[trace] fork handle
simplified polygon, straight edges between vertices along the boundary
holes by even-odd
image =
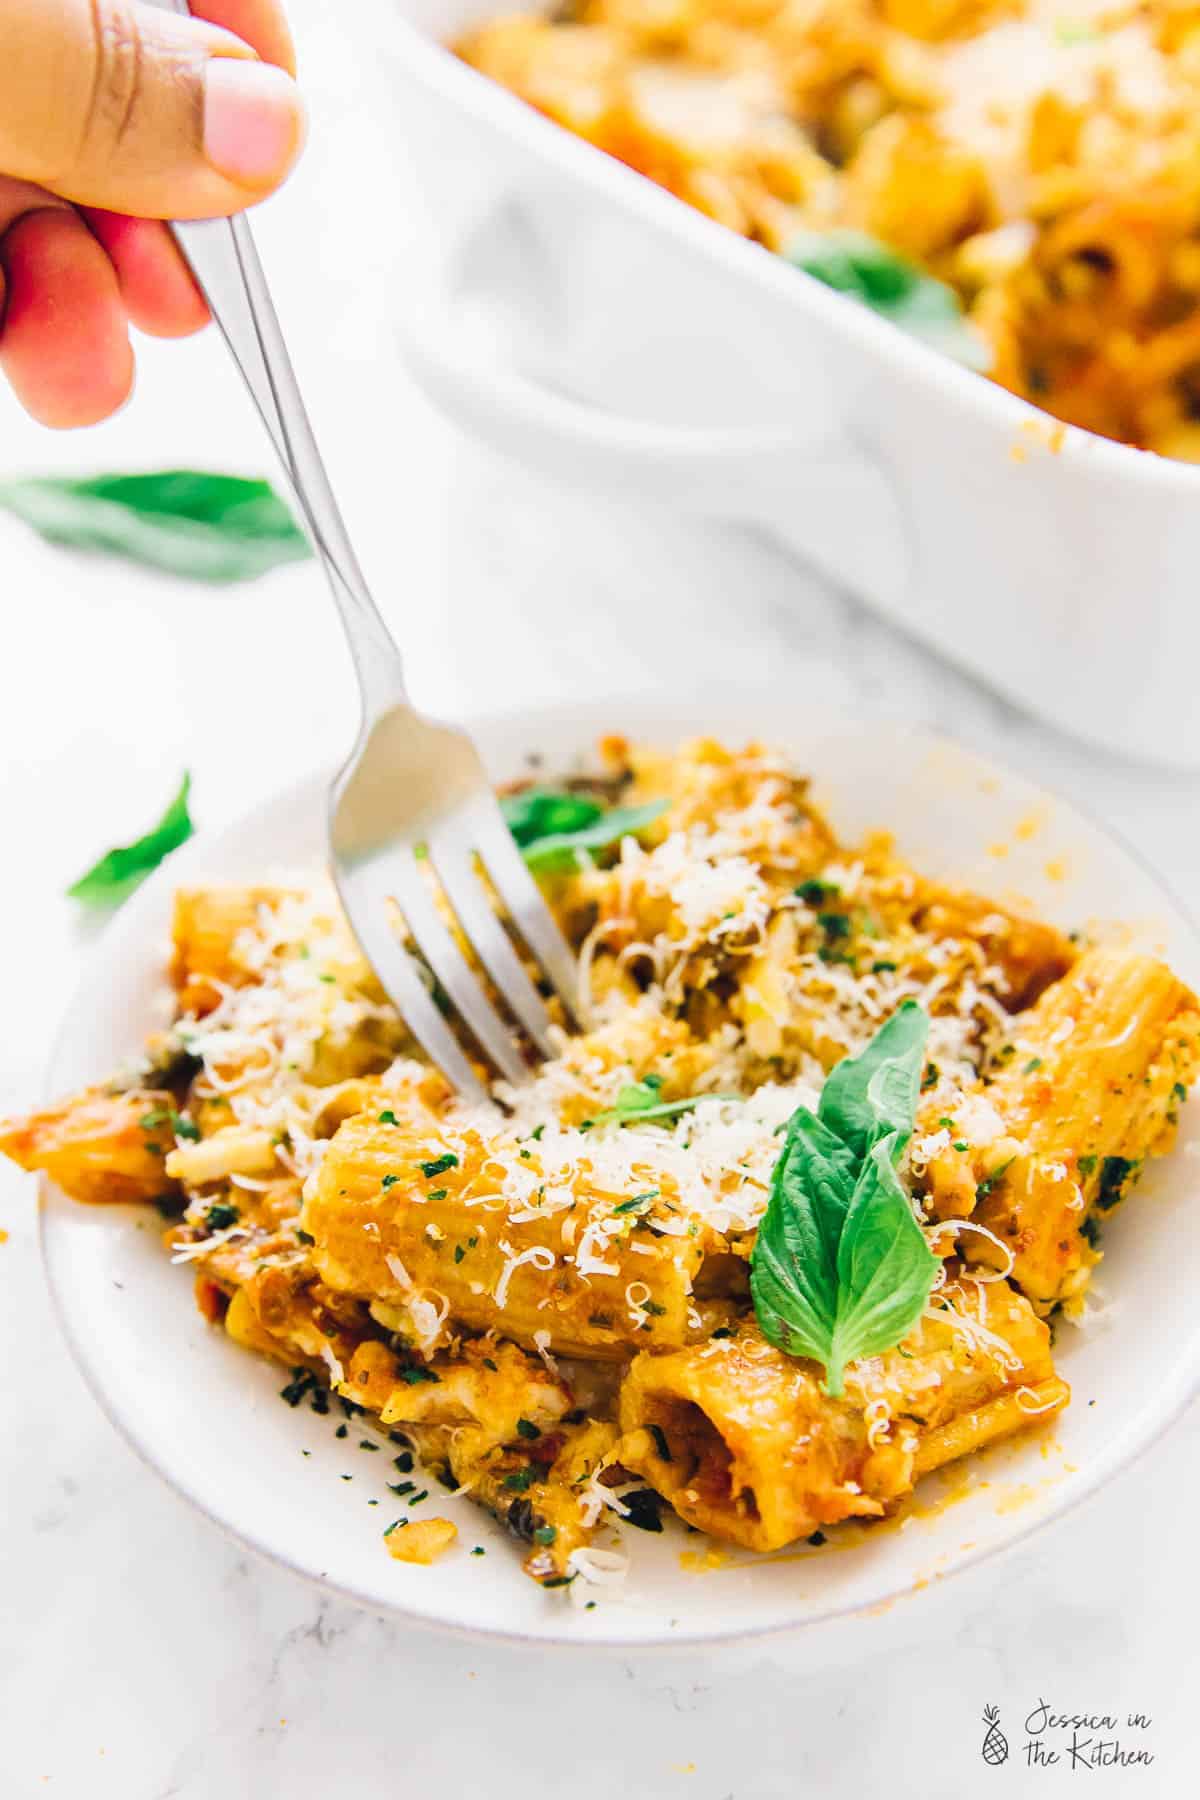
[[[366,584],[313,434],[247,218],[175,222],[171,230],[207,301],[213,317],[257,407],[280,460],[300,516],[327,577],[350,647],[368,712],[405,694],[401,656]]]

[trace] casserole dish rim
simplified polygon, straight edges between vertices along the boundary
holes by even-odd
[[[807,305],[823,326],[872,358],[890,375],[917,385],[923,380],[939,386],[950,407],[975,409],[985,424],[1010,434],[1013,444],[1042,440],[1043,446],[1110,479],[1141,481],[1192,496],[1200,495],[1200,466],[1118,441],[1066,422],[963,365],[821,283],[773,252],[705,215],[638,172],[575,134],[457,56],[432,30],[421,27],[408,16],[404,0],[388,0],[390,30],[419,78],[449,105],[473,115],[596,196],[634,215],[659,235],[673,238],[694,255],[713,260],[743,287],[753,281],[766,286],[782,303]]]

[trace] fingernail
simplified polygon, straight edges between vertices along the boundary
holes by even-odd
[[[258,187],[269,186],[287,170],[300,146],[304,129],[304,115],[298,89],[287,73],[270,64],[247,59],[223,57],[209,59],[204,76],[203,148],[206,161],[222,175],[243,186]]]

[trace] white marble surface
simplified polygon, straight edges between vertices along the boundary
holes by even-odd
[[[540,1656],[410,1630],[329,1601],[273,1567],[246,1558],[140,1466],[95,1408],[58,1337],[38,1271],[32,1185],[0,1170],[0,1337],[7,1376],[0,1394],[0,1794],[7,1800],[236,1800],[484,1792],[509,1800],[556,1781],[577,1800],[623,1791],[670,1800],[772,1800],[885,1792],[950,1800],[984,1791],[1050,1794],[1085,1773],[1106,1793],[1173,1797],[1196,1792],[1194,1597],[1200,1578],[1193,1503],[1200,1471],[1200,1415],[1185,1418],[1136,1470],[1020,1552],[834,1632],[713,1653]],[[407,392],[390,347],[389,301],[403,275],[403,187],[365,53],[321,0],[295,0],[315,112],[314,146],[293,188],[262,217],[261,239],[347,511],[425,699],[458,711],[549,695],[649,687],[705,674],[816,690],[925,719],[995,751],[1059,788],[1122,832],[1200,906],[1199,780],[1110,763],[1037,727],[736,532],[588,504],[544,487],[458,443]],[[89,944],[61,891],[97,849],[140,828],[190,766],[200,824],[221,821],[293,770],[343,747],[353,712],[348,670],[314,573],[292,568],[249,590],[184,590],[112,565],[82,564],[0,524],[0,799],[6,940],[0,1107],[36,1095],[52,1031]],[[117,422],[69,440],[38,432],[0,397],[0,471],[204,463],[267,469],[265,448],[215,340],[146,349],[137,398]],[[1120,1735],[1155,1754],[1149,1768],[1025,1767],[1023,1720],[1042,1698],[1059,1711],[1151,1714],[1150,1728]],[[981,1762],[982,1707],[998,1704],[1014,1754],[1001,1770]],[[384,175],[365,181],[366,158],[383,156]]]

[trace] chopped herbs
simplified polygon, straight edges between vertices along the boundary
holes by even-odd
[[[1027,1075],[1035,1072],[1043,1067],[1043,1060],[1036,1056],[1029,1059],[1024,1066],[1022,1072]]]
[[[535,1528],[533,1534],[533,1543],[545,1547],[553,1545],[557,1537],[557,1528],[552,1525],[543,1525]]]
[[[626,1510],[623,1516],[626,1523],[640,1530],[658,1533],[664,1530],[661,1515],[662,1497],[653,1490],[645,1488],[621,1495],[621,1502]]]
[[[653,1422],[646,1427],[654,1441],[657,1453],[660,1459],[667,1462],[673,1461],[666,1435],[661,1427]]]
[[[421,1172],[427,1179],[431,1179],[458,1166],[458,1156],[448,1152],[436,1158],[419,1164]]]
[[[474,1556],[482,1556],[486,1554],[485,1548],[478,1545],[473,1547],[470,1554]]]
[[[396,1115],[392,1109],[386,1109],[378,1115],[378,1122],[381,1124],[396,1126],[399,1122]]]
[[[384,1190],[388,1190],[398,1182],[400,1178],[392,1172],[383,1176],[381,1186]]]
[[[637,1195],[620,1203],[613,1208],[614,1214],[621,1215],[643,1210],[660,1194],[660,1190],[656,1188]]]
[[[823,1546],[827,1541],[826,1535],[820,1529],[816,1530],[807,1537],[806,1541],[810,1546],[817,1547]]]
[[[516,1429],[519,1436],[526,1439],[538,1439],[541,1435],[540,1429],[527,1418],[521,1417],[516,1421]]]
[[[226,1229],[236,1224],[240,1216],[240,1209],[235,1203],[222,1201],[210,1205],[205,1215],[205,1224],[210,1230],[217,1231]]]
[[[1118,1156],[1104,1157],[1101,1167],[1100,1178],[1094,1206],[1101,1212],[1109,1211],[1119,1203],[1124,1196],[1125,1186],[1136,1173],[1139,1166],[1137,1162]]]
[[[1078,1156],[1077,1163],[1079,1174],[1086,1179],[1091,1177],[1097,1167],[1098,1157],[1094,1154]]]
[[[302,1228],[297,1227],[295,1231],[295,1236],[298,1242],[304,1245],[309,1246],[315,1244],[315,1237]]]
[[[407,1474],[413,1469],[414,1463],[413,1454],[409,1451],[403,1451],[393,1459],[394,1466],[399,1472]]]
[[[408,1521],[407,1518],[399,1518],[391,1523],[382,1533],[385,1538],[389,1536],[395,1531],[407,1525]]]
[[[439,1202],[447,1198],[448,1190],[444,1188],[437,1189],[428,1191],[426,1198],[430,1201]]]
[[[818,879],[813,878],[804,881],[793,889],[794,894],[808,906],[815,910],[832,898],[837,896],[840,891],[837,886]]]
[[[1087,1215],[1079,1226],[1080,1234],[1088,1245],[1093,1248],[1097,1248],[1100,1242],[1101,1234],[1100,1222],[1093,1215]]]
[[[311,1394],[317,1387],[316,1377],[309,1371],[302,1368],[292,1370],[292,1379],[280,1392],[280,1396],[294,1409],[305,1396]]]
[[[421,1366],[415,1366],[400,1370],[400,1379],[409,1385],[416,1385],[423,1382],[434,1383],[440,1382],[440,1376],[432,1369]]]
[[[509,1491],[524,1492],[529,1488],[534,1479],[534,1471],[530,1465],[508,1474],[503,1478],[501,1486]]]
[[[577,1577],[573,1574],[569,1575],[556,1575],[542,1579],[541,1585],[546,1589],[555,1589],[569,1587]]]
[[[176,1138],[197,1143],[201,1136],[200,1130],[192,1120],[173,1110],[168,1109],[163,1120],[155,1113],[146,1114],[142,1121],[143,1127],[148,1119],[154,1119],[156,1123],[168,1122]]]
[[[976,1185],[975,1195],[977,1202],[987,1197],[1003,1179],[1015,1160],[1014,1156],[1010,1157]]]
[[[455,1246],[453,1254],[453,1259],[456,1264],[461,1263],[465,1256],[466,1252],[465,1247],[460,1244]]]

